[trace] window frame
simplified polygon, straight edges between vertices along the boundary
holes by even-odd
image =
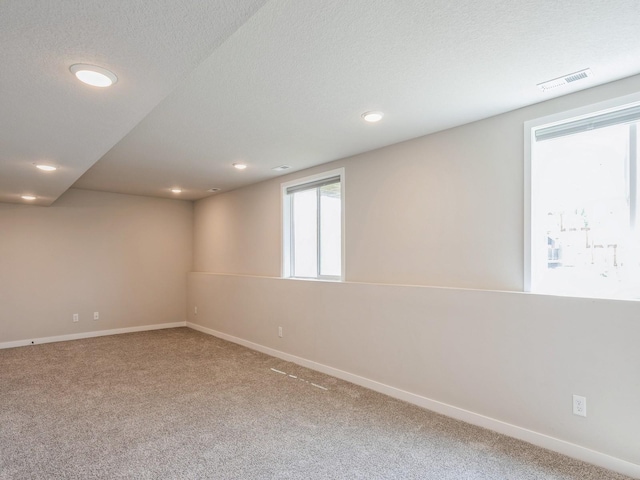
[[[345,168],[340,168],[316,174],[281,183],[281,230],[282,234],[281,241],[281,277],[286,279],[320,281],[339,282],[345,281],[345,194]],[[340,276],[334,276],[320,275],[320,269],[318,268],[318,277],[297,277],[292,275],[292,260],[293,256],[292,251],[292,207],[291,196],[287,194],[287,190],[293,187],[299,187],[329,179],[335,177],[339,177],[341,206],[341,256],[340,260],[341,270]],[[320,263],[320,242],[318,242],[318,247],[317,262]],[[318,229],[318,236],[320,236],[320,229]]]
[[[534,219],[538,218],[534,211],[534,204],[533,199],[536,194],[536,189],[532,182],[535,177],[535,166],[532,161],[536,130],[566,123],[573,121],[591,117],[603,112],[618,110],[636,104],[640,105],[640,92],[619,97],[537,118],[524,122],[524,248],[523,291],[529,293],[536,293],[536,286],[539,279],[541,266],[540,257],[534,250],[532,244],[532,233],[541,230]],[[596,298],[585,294],[582,298]]]

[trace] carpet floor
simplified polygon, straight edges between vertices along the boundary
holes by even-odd
[[[621,480],[627,477],[429,411],[337,379],[186,328],[178,328],[0,350],[0,479],[13,479],[452,479]]]

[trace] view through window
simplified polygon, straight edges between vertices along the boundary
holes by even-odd
[[[283,190],[284,220],[284,253],[285,261],[284,276],[297,278],[338,279],[342,278],[342,177],[340,173],[310,180],[302,179],[300,183],[284,186]]]
[[[638,180],[637,160],[638,154],[637,136],[640,107],[631,106],[611,112],[599,112],[587,118],[574,119],[560,124],[535,129],[532,140],[531,173],[531,269],[532,275],[531,292],[588,297],[627,299],[640,299],[640,243],[637,194]]]

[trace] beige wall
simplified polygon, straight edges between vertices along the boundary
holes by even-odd
[[[561,111],[637,92],[640,88],[640,76],[630,78],[470,124],[356,156],[199,201],[195,203],[194,271],[272,276],[279,276],[281,259],[280,182],[343,166],[346,173],[346,280],[361,282],[443,286],[519,291],[523,289],[523,162],[523,122]]]
[[[189,305],[199,307],[197,316],[191,308],[188,321],[220,332],[469,411],[638,464],[635,474],[640,474],[640,416],[636,410],[640,396],[640,324],[637,303],[629,302],[567,298],[507,292],[349,283],[318,282],[246,276],[193,273],[189,276]],[[587,397],[588,418],[572,415],[572,394]],[[284,338],[278,338],[278,326],[283,326]]]
[[[634,405],[640,397],[640,360],[635,339],[640,338],[640,303],[601,301],[520,294],[523,287],[524,172],[523,121],[640,91],[640,76],[630,78],[466,125],[198,201],[194,211],[194,271],[228,275],[191,274],[189,321],[336,368],[629,461],[640,465],[640,418]],[[334,284],[252,277],[278,277],[280,273],[280,182],[343,166],[346,172],[346,280],[355,283]],[[573,393],[588,397],[589,416],[585,419],[571,414],[571,397]],[[283,321],[288,335],[280,342],[275,333]],[[446,286],[449,290],[399,285]],[[201,310],[196,317],[192,312],[196,302]],[[380,284],[368,287],[354,282]],[[472,293],[464,288],[484,290]]]
[[[250,187],[215,196],[195,203],[194,212],[194,271],[217,272],[271,276],[280,276],[280,238],[280,181],[255,184]]]
[[[180,201],[71,189],[50,207],[0,204],[0,343],[4,342],[101,330],[185,321],[186,277],[192,262],[192,202]],[[72,323],[72,313],[80,313],[80,322]],[[94,311],[101,313],[98,322],[91,319]]]

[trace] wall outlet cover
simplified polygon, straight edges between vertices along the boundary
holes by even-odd
[[[573,414],[580,416],[587,417],[587,410],[586,397],[581,396],[577,395],[573,395]]]

